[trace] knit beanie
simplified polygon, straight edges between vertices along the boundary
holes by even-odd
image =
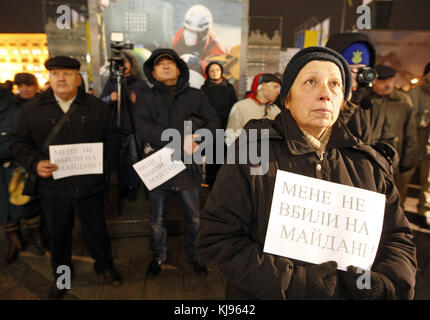
[[[293,56],[286,67],[283,74],[280,98],[282,103],[283,104],[293,84],[295,79],[302,68],[308,63],[314,60],[334,62],[339,68],[342,76],[344,95],[344,99],[346,102],[351,91],[352,83],[352,76],[347,62],[340,54],[333,50],[325,47],[309,47],[304,49],[303,49]]]

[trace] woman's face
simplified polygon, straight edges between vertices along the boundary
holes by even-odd
[[[211,80],[218,80],[220,79],[222,74],[220,66],[216,64],[212,64],[209,69],[208,71],[208,75]]]
[[[290,96],[285,103],[285,107],[289,109],[293,117],[299,126],[317,138],[328,128],[332,126],[338,117],[343,100],[343,92],[342,75],[337,65],[328,61],[313,60],[304,66],[298,74],[290,90]]]

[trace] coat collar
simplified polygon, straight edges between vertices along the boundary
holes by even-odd
[[[284,139],[287,146],[291,153],[296,155],[300,155],[308,153],[315,152],[315,150],[307,140],[288,110],[285,110],[278,115],[272,123],[273,129]],[[333,148],[340,148],[351,147],[360,144],[359,140],[353,136],[343,123],[339,119],[334,123],[330,139],[329,139],[326,149],[328,151]]]
[[[226,87],[228,85],[228,81],[223,77],[222,78],[222,82],[218,84],[217,84],[213,82],[209,79],[206,79],[204,83],[204,86],[208,88],[219,87]]]
[[[39,105],[52,104],[52,103],[57,104],[52,88],[48,88],[47,90],[40,94]],[[79,90],[78,89],[78,93],[74,101],[75,102],[79,104],[89,104],[89,102],[86,96],[86,93]]]

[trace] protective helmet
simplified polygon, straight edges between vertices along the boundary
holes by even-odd
[[[213,21],[212,15],[208,8],[202,5],[194,5],[188,9],[185,15],[184,24],[185,28],[198,32],[208,31]]]

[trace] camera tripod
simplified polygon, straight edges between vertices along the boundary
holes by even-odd
[[[122,108],[126,108],[129,118],[131,126],[134,145],[135,145],[136,151],[139,155],[139,147],[137,141],[134,119],[131,108],[128,102],[127,88],[126,77],[124,73],[125,68],[121,62],[113,59],[111,59],[110,74],[111,72],[111,79],[115,79],[116,89],[117,94],[118,92],[118,98],[116,102],[116,125],[119,131],[121,128],[121,112]],[[122,161],[125,159],[122,159],[122,140],[120,149],[121,148],[118,156],[119,158],[119,166],[117,171],[118,173],[118,183],[117,202],[117,206],[118,214],[120,217],[122,213],[121,200],[121,175]],[[109,197],[110,177],[110,173],[107,179],[107,184],[106,201]],[[123,93],[125,93],[125,99],[123,99]]]

